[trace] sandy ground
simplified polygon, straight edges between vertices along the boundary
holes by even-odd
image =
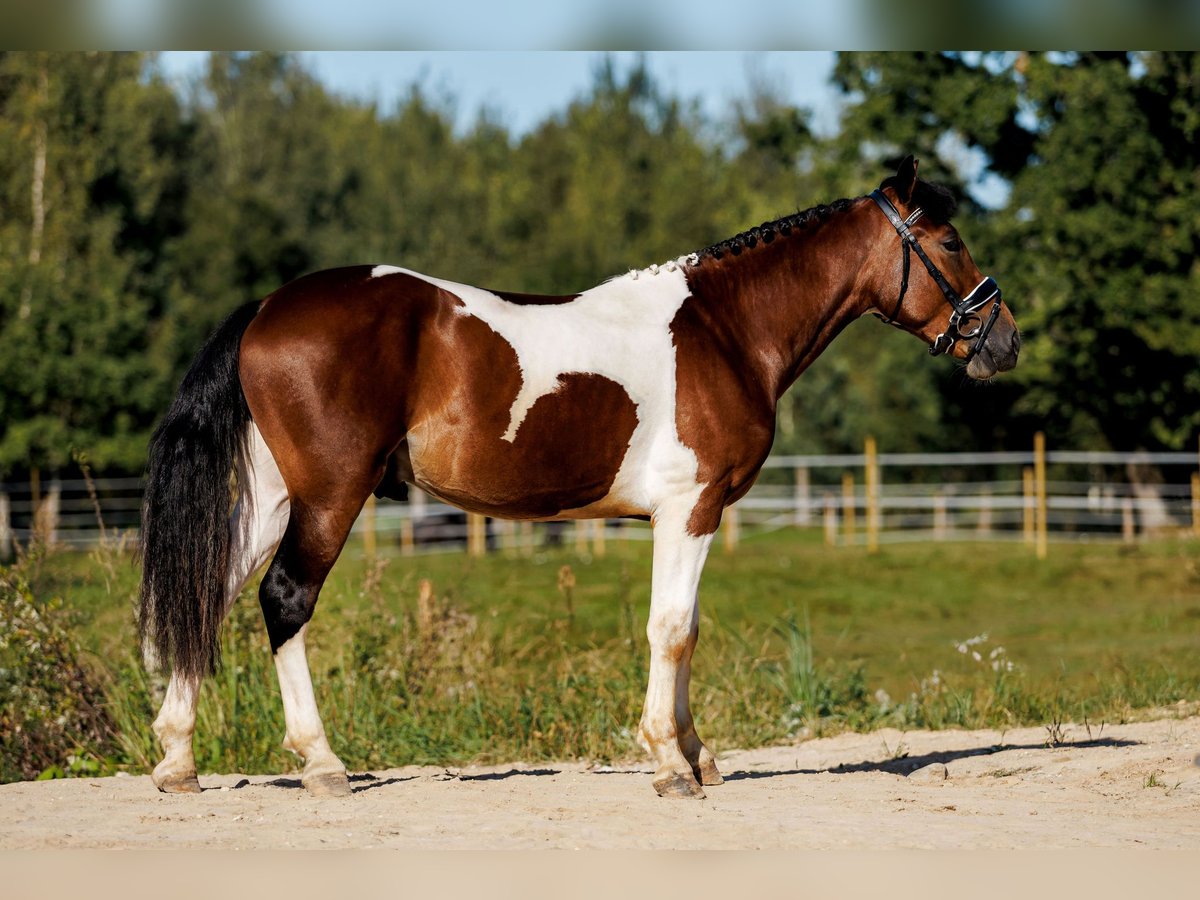
[[[667,801],[653,795],[647,765],[600,767],[571,763],[463,768],[409,767],[355,775],[350,798],[317,800],[308,796],[295,777],[202,775],[202,795],[158,795],[147,776],[0,785],[0,848],[405,848],[409,849],[606,848],[766,848],[787,849],[1156,847],[1200,849],[1200,716],[1100,728],[1065,725],[1065,743],[1047,748],[1047,729],[849,734],[789,746],[727,753],[719,758],[727,783],[710,788],[704,801]]]

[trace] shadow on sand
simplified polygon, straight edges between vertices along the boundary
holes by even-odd
[[[904,776],[932,764],[947,764],[957,760],[990,755],[1012,750],[1046,749],[1046,743],[997,744],[963,749],[931,752],[922,755],[838,765],[834,767],[779,770],[739,770],[723,773],[726,782],[779,777],[825,774],[846,774],[878,772]],[[434,778],[443,781],[498,781],[518,777],[545,777],[561,774],[561,770],[552,768],[520,769],[513,768],[506,771],[465,775],[448,770]],[[381,779],[369,772],[349,775],[352,793],[359,793],[417,779],[416,775]],[[1060,748],[1081,749],[1126,747],[1138,745],[1140,741],[1111,738],[1098,738],[1059,745]],[[303,789],[301,779],[283,777],[253,784],[248,778],[241,780],[231,788],[238,791],[247,787],[272,787],[296,790]],[[609,768],[588,772],[595,775],[650,775],[650,769],[629,768]]]
[[[945,764],[962,759],[989,755],[1012,750],[1047,749],[1044,743],[1030,744],[999,744],[955,750],[936,751],[916,756],[906,756],[894,759],[847,764],[821,769],[812,769],[736,771],[724,774],[725,781],[732,781],[797,775],[834,774],[848,774],[870,772],[881,772],[905,776],[926,766],[938,763]],[[1081,749],[1134,746],[1141,742],[1126,739],[1099,738],[1059,745],[1059,748]]]
[[[480,781],[503,780],[514,777],[527,776],[539,777],[544,776],[551,776],[560,774],[560,770],[549,768],[539,769],[511,769],[505,772],[487,773],[472,775],[460,775],[458,780],[467,781]]]
[[[417,776],[394,777],[385,779],[381,779],[370,773],[349,774],[348,779],[351,785],[351,792],[355,794],[416,779]],[[269,787],[293,790],[303,790],[301,778],[282,777],[263,782],[253,783],[248,779],[243,779],[233,786],[232,790],[239,790],[251,787]]]

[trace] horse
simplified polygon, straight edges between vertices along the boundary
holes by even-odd
[[[1016,366],[1020,334],[994,280],[981,274],[950,220],[956,203],[948,190],[920,179],[911,155],[868,196],[821,205],[756,227],[682,258],[623,274],[575,295],[545,296],[486,290],[384,264],[339,268],[310,273],[231,313],[197,354],[150,444],[142,517],[142,575],[138,618],[146,664],[171,671],[164,701],[153,726],[164,752],[151,777],[163,792],[199,792],[192,742],[199,686],[219,664],[219,628],[249,577],[269,561],[258,594],[279,680],[286,723],[284,746],[303,759],[302,784],[312,795],[347,795],[347,769],[329,744],[313,694],[304,640],[321,589],[369,495],[399,496],[408,483],[467,511],[517,520],[643,517],[653,526],[648,685],[637,737],[656,765],[652,786],[660,796],[700,798],[723,780],[714,755],[697,734],[689,699],[691,661],[698,637],[698,589],[702,568],[724,509],[748,492],[772,445],[777,405],[783,393],[849,322],[869,313],[925,341],[931,352],[964,360],[969,378],[983,380]],[[928,275],[911,271],[910,252],[916,252]]]

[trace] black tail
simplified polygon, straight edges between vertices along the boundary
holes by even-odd
[[[154,653],[160,666],[195,678],[214,672],[220,660],[219,631],[223,610],[230,540],[231,474],[243,447],[250,417],[239,379],[238,362],[241,337],[259,308],[256,301],[238,308],[214,332],[192,363],[168,412],[151,439],[141,522],[141,550],[143,571],[140,594],[139,625],[144,649]]]

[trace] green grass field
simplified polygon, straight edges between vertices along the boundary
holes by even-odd
[[[1125,721],[1165,707],[1190,710],[1200,697],[1200,578],[1197,543],[1173,539],[1145,545],[1055,545],[1042,563],[1024,545],[949,543],[886,547],[874,558],[857,548],[826,548],[817,533],[787,531],[746,539],[732,556],[715,547],[701,585],[701,639],[694,666],[693,703],[700,733],[717,750],[760,745],[849,728],[1001,727],[1069,721]],[[565,548],[522,559],[452,554],[365,562],[361,546],[348,547],[326,586],[309,633],[314,682],[333,746],[353,770],[403,764],[580,758],[609,760],[639,753],[631,736],[640,713],[648,656],[644,630],[649,601],[649,545],[610,543],[606,559],[584,559]],[[109,551],[86,554],[53,553],[27,560],[21,568],[38,603],[57,596],[102,695],[108,737],[74,749],[75,763],[51,771],[144,770],[157,756],[149,727],[163,683],[138,665],[131,614],[138,573],[130,556]],[[204,691],[196,741],[200,771],[290,771],[296,760],[279,747],[284,729],[274,673],[256,601],[249,590],[238,605],[226,631],[224,668]],[[561,566],[570,565],[576,581],[569,606],[558,584]],[[419,580],[431,580],[437,601],[418,611]]]

